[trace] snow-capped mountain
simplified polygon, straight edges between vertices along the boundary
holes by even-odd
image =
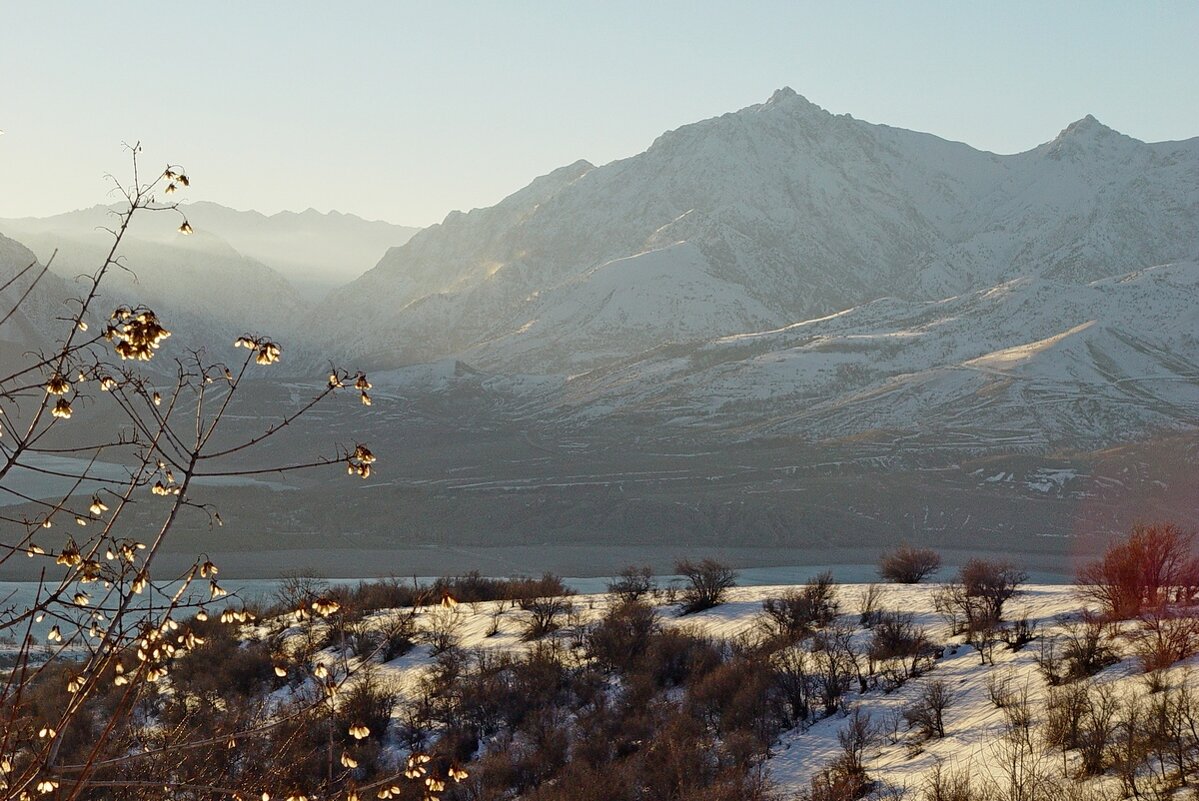
[[[938,447],[1040,449],[1126,441],[1150,430],[1190,429],[1199,418],[1199,141],[1145,144],[1086,117],[1031,151],[1003,157],[925,134],[835,116],[784,88],[767,102],[666,133],[640,155],[601,167],[579,162],[540,178],[494,207],[451,216],[386,255],[377,267],[333,296],[335,307],[354,309],[353,320],[334,335],[359,359],[384,367],[449,358],[491,375],[559,374],[563,382],[531,382],[537,416],[576,425],[631,419],[657,433],[681,429],[735,432],[738,438],[800,435],[811,441],[912,436]]]
[[[455,355],[482,369],[577,373],[660,345],[778,327],[888,297],[923,302],[983,290],[1023,276],[1083,283],[1196,256],[1199,239],[1199,140],[1149,145],[1115,132],[1089,117],[1068,126],[1054,140],[1025,153],[1002,157],[931,136],[830,114],[785,88],[767,102],[666,133],[640,155],[597,168],[581,161],[540,178],[492,208],[453,214],[388,254],[377,267],[335,295],[335,304],[354,309],[354,320],[336,332],[352,353],[387,366]]]

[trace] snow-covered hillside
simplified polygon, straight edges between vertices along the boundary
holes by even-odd
[[[990,782],[1004,789],[1010,783],[1012,712],[1022,708],[1032,716],[1028,742],[1039,744],[1022,758],[1021,775],[1046,780],[1054,776],[1093,785],[1119,786],[1111,776],[1087,779],[1080,771],[1078,752],[1040,745],[1049,721],[1051,688],[1040,665],[1050,642],[1062,649],[1065,637],[1076,636],[1085,605],[1073,585],[1030,585],[1008,602],[1006,618],[1027,622],[1032,640],[1013,649],[998,641],[987,659],[961,635],[951,635],[945,619],[937,612],[935,598],[941,585],[839,585],[834,591],[841,613],[837,620],[850,635],[851,648],[867,653],[873,633],[861,620],[864,600],[874,591],[873,609],[881,613],[904,612],[933,645],[931,668],[903,681],[871,680],[863,691],[854,682],[844,705],[828,716],[819,715],[781,734],[771,748],[765,766],[780,798],[792,798],[843,751],[837,737],[847,727],[851,710],[867,715],[874,733],[864,753],[864,765],[879,798],[931,798],[927,784],[934,772],[969,775],[977,791]],[[504,652],[525,653],[546,643],[530,644],[525,636],[529,613],[498,601],[453,607],[424,607],[416,612],[416,630],[446,632],[454,646],[481,664],[500,664],[495,659]],[[794,585],[732,588],[725,604],[680,618],[677,606],[659,597],[653,602],[663,627],[727,643],[762,635],[767,626],[762,601],[799,590]],[[435,671],[438,660],[430,644],[420,644],[408,653],[383,664],[375,678],[400,694],[392,722],[398,732],[407,724],[405,708],[423,702],[424,678]],[[1110,694],[1114,722],[1118,699],[1146,695],[1148,685],[1127,638],[1102,636],[1101,646],[1113,648],[1112,662],[1093,677],[1062,686]],[[587,665],[586,631],[620,602],[614,596],[602,594],[573,597],[574,613],[560,618],[562,628],[548,638],[565,649],[559,658],[569,665]],[[942,683],[951,698],[944,711],[944,736],[924,737],[905,722],[904,711],[913,707],[931,682]],[[1157,686],[1197,688],[1193,659],[1178,663],[1157,676]],[[409,614],[408,610],[374,612],[362,625],[388,627],[387,620]],[[343,658],[330,648],[314,659],[336,673]],[[506,741],[497,736],[495,743],[480,741],[481,756]],[[1141,776],[1146,788],[1158,781],[1150,769]],[[872,660],[870,671],[886,671],[883,664]],[[1122,624],[1126,635],[1138,624]]]
[[[934,302],[882,299],[838,314],[759,333],[735,335],[665,352],[653,352],[608,369],[598,369],[570,380],[563,399],[578,415],[653,414],[662,421],[703,427],[750,426],[759,434],[801,433],[816,439],[836,439],[884,429],[965,445],[972,437],[980,448],[1001,438],[1010,446],[1095,445],[1138,435],[1150,429],[1188,429],[1199,419],[1199,263],[1186,261],[1081,284],[1051,277],[1018,278],[990,288]]]

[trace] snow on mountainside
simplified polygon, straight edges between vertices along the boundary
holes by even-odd
[[[333,333],[356,356],[388,366],[455,356],[484,369],[574,373],[667,343],[780,326],[891,296],[919,302],[968,293],[1024,276],[1083,282],[1195,256],[1199,232],[1199,140],[1145,145],[1087,118],[1072,124],[1048,144],[1018,155],[998,156],[932,136],[832,115],[785,88],[767,102],[668,132],[641,155],[596,168],[582,161],[540,178],[494,207],[451,216],[386,255],[376,268],[335,295],[336,304],[356,309],[356,318]],[[621,292],[610,291],[615,275],[622,275]]]
[[[1199,418],[1199,139],[1146,145],[1086,117],[1031,151],[1002,157],[924,134],[832,115],[785,88],[767,102],[668,132],[640,155],[598,168],[581,161],[543,177],[494,207],[460,214],[421,232],[333,299],[358,314],[331,335],[360,360],[385,368],[448,358],[490,375],[559,374],[568,382],[534,382],[520,409],[575,426],[611,419],[732,432],[743,438],[796,434],[833,443],[855,437],[908,438],[969,449],[1095,446],[1134,438],[1150,430],[1188,430]]]
[[[801,433],[815,438],[836,439],[877,431],[903,432],[946,443],[1027,447],[1119,441],[1153,429],[1187,429],[1199,419],[1199,263],[1185,261],[1079,285],[1052,278],[1018,278],[989,289],[934,302],[882,299],[838,314],[761,333],[745,334],[658,351],[571,379],[561,399],[577,418],[614,414],[652,415],[662,422],[714,428],[740,426],[759,434]]]

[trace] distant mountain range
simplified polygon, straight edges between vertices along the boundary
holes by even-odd
[[[459,213],[417,233],[341,215],[260,215],[198,204],[188,209],[198,234],[183,244],[168,230],[140,233],[127,252],[138,281],[119,290],[145,296],[199,336],[257,326],[297,345],[285,354],[285,370],[317,370],[325,354],[371,371],[377,400],[364,421],[379,452],[404,454],[392,477],[361,498],[357,520],[378,520],[381,541],[541,542],[526,538],[671,543],[703,531],[704,542],[811,543],[847,525],[877,538],[971,535],[981,548],[997,533],[1026,537],[1023,547],[1049,547],[1025,522],[1033,514],[1057,537],[1084,528],[1113,531],[1140,517],[1193,509],[1199,421],[1199,139],[1145,144],[1085,117],[1029,152],[1000,156],[933,136],[828,113],[786,88],[764,103],[667,132],[637,156],[596,167],[583,160],[544,175],[492,207]],[[69,248],[105,215],[96,209],[41,221],[0,221],[0,232],[26,243],[68,276],[80,268]],[[317,310],[293,282],[305,275],[338,284]]]
[[[333,288],[347,283],[375,265],[388,249],[405,243],[419,229],[378,221],[368,221],[354,215],[337,212],[321,213],[313,209],[298,213],[286,211],[267,216],[256,211],[240,211],[207,201],[179,206],[202,240],[207,240],[214,249],[224,245],[280,274],[303,296],[314,301]],[[0,233],[23,242],[45,259],[54,247],[106,241],[102,227],[110,226],[116,206],[99,206],[44,218],[0,219]],[[172,213],[142,214],[130,231],[130,239],[171,246],[194,245],[195,240],[177,235],[180,216]]]
[[[172,212],[140,213],[128,233],[121,251],[124,270],[113,271],[106,290],[112,304],[139,302],[153,307],[192,343],[208,344],[250,331],[276,336],[303,353],[312,340],[310,327],[306,324],[325,295],[336,286],[346,283],[374,265],[390,248],[404,243],[416,229],[334,212],[283,212],[269,216],[252,211],[238,211],[205,201],[180,206],[196,233],[186,237],[177,231],[182,216]],[[0,219],[0,232],[30,248],[44,264],[54,254],[51,270],[68,281],[98,268],[112,240],[105,228],[112,226],[116,206],[98,206],[47,218]]]

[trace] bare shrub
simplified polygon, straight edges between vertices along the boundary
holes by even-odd
[[[676,562],[675,571],[684,577],[687,582],[681,592],[682,614],[689,614],[705,610],[723,603],[728,590],[736,585],[736,573],[729,565],[707,558],[698,563],[687,560]]]
[[[547,593],[520,598],[518,603],[521,609],[529,613],[529,620],[523,632],[523,639],[528,640],[538,639],[559,628],[558,618],[571,612],[574,604],[568,599],[574,593],[559,582],[550,581],[548,574],[540,589]]]
[[[1154,737],[1152,722],[1149,718],[1147,706],[1136,693],[1122,697],[1114,736],[1109,745],[1109,759],[1111,768],[1119,778],[1125,797],[1142,798],[1141,785],[1147,777],[1142,776],[1142,767],[1152,750]]]
[[[863,587],[858,596],[858,605],[859,625],[868,628],[873,627],[878,621],[882,613],[882,589],[879,585],[872,583]]]
[[[859,692],[864,693],[868,690],[871,670],[868,654],[860,647],[855,629],[851,624],[843,622],[835,622],[832,626],[819,632],[814,639],[813,645],[816,649],[830,651],[837,655],[843,662],[851,668],[859,686]]]
[[[506,580],[502,584],[501,590],[509,600],[514,601],[514,606],[518,606],[521,601],[535,598],[561,596],[572,596],[576,594],[573,589],[569,588],[561,577],[547,571],[539,578],[519,577]]]
[[[805,636],[830,624],[838,614],[837,585],[830,572],[826,571],[811,579],[800,588],[790,590],[780,597],[765,599],[762,604],[770,629],[774,632],[787,637],[796,638]]]
[[[1078,579],[1083,597],[1098,603],[1105,614],[1116,619],[1134,618],[1147,608],[1159,608],[1171,603],[1190,603],[1199,589],[1199,557],[1194,554],[1194,534],[1183,532],[1173,524],[1137,525],[1127,538],[1109,545],[1103,557],[1079,570]]]
[[[1005,725],[1003,734],[992,747],[996,768],[985,783],[984,792],[1001,801],[1049,801],[1058,798],[1059,784],[1051,765],[1052,757],[1034,739],[1032,732],[1032,714],[1026,694],[1021,694],[1015,702],[1005,710]]]
[[[326,593],[329,588],[329,581],[309,570],[295,570],[282,573],[275,589],[275,605],[267,613],[283,613],[309,607],[312,601]]]
[[[895,661],[901,666],[904,679],[919,673],[919,659],[928,653],[931,643],[926,631],[914,623],[914,616],[906,613],[883,613],[873,629],[868,654],[872,662],[882,662]]]
[[[1000,622],[990,617],[980,616],[972,622],[966,633],[966,642],[977,650],[980,658],[980,664],[989,664],[994,665],[994,651],[1002,637],[1004,628]]]
[[[856,777],[859,781],[860,788],[865,789],[869,783],[865,768],[865,752],[877,742],[877,729],[872,723],[870,715],[855,707],[849,715],[845,726],[838,734],[838,743],[841,750],[837,763],[842,773],[848,777]]]
[[[1009,625],[1001,627],[1000,636],[1010,651],[1018,651],[1037,637],[1037,624],[1029,619],[1027,614],[1023,614]]]
[[[913,704],[906,708],[904,712],[909,728],[916,729],[923,739],[941,738],[945,736],[944,712],[955,702],[955,695],[946,682],[939,680],[931,680],[925,684],[919,697]]]
[[[1084,613],[1079,620],[1067,622],[1063,626],[1062,642],[1062,657],[1066,665],[1065,680],[1070,681],[1092,676],[1119,660],[1113,647],[1114,635],[1110,627],[1103,621],[1089,614]]]
[[[814,666],[811,653],[802,647],[792,645],[778,650],[770,654],[769,660],[776,692],[784,706],[788,717],[787,724],[793,726],[807,721],[811,713],[811,695],[814,687],[812,677]]]
[[[655,609],[643,601],[627,600],[613,607],[588,633],[587,648],[591,656],[607,669],[626,672],[640,662],[650,646],[652,636],[659,631],[660,625]]]
[[[422,626],[419,632],[419,638],[429,645],[433,655],[439,655],[456,648],[460,641],[462,627],[464,622],[460,610],[455,606],[444,605],[430,608],[422,618]]]
[[[1101,775],[1108,765],[1108,746],[1114,740],[1118,724],[1119,701],[1111,687],[1080,682],[1058,688],[1051,688],[1048,701],[1045,734],[1046,742],[1063,750],[1077,749],[1080,759],[1080,769],[1084,776]]]
[[[492,637],[498,634],[500,629],[500,621],[504,613],[504,604],[500,602],[493,605],[488,614],[488,625],[484,635],[487,637]]]
[[[1016,697],[1012,686],[1012,676],[1010,671],[1002,670],[992,670],[987,675],[985,682],[988,698],[997,709],[1004,709],[1012,704]]]
[[[712,639],[696,629],[673,627],[659,633],[650,639],[650,645],[646,652],[644,669],[656,686],[663,687],[677,686],[694,677],[704,675],[722,661],[721,649]]]
[[[809,785],[797,795],[797,801],[855,801],[865,796],[869,789],[869,785],[864,786],[858,777],[846,774],[838,765],[834,764],[823,769],[811,778]]]
[[[652,568],[647,565],[642,567],[630,566],[623,569],[614,580],[607,585],[608,592],[614,594],[623,601],[636,601],[649,594],[655,589],[654,573]]]
[[[1147,609],[1142,613],[1137,627],[1129,636],[1143,672],[1148,673],[1162,670],[1184,659],[1199,654],[1199,619],[1189,614],[1160,609]]]
[[[1078,748],[1082,760],[1082,769],[1085,775],[1098,775],[1104,772],[1109,763],[1108,754],[1109,745],[1114,741],[1119,723],[1118,714],[1118,699],[1108,686],[1097,686],[1088,688],[1082,717]]]
[[[385,663],[404,655],[410,651],[418,637],[418,629],[415,609],[411,608],[357,624],[354,629],[350,642],[353,653],[357,656],[365,658],[377,655],[381,661]]]
[[[429,591],[428,588],[417,584],[413,581],[391,577],[382,579],[361,582],[355,586],[340,588],[348,603],[361,613],[375,610],[414,607],[422,604]]]
[[[1053,686],[1090,677],[1118,661],[1114,646],[1114,633],[1107,622],[1089,613],[1085,613],[1077,620],[1061,619],[1061,633],[1042,641],[1040,651],[1035,660],[1042,675],[1049,684]]]
[[[1193,783],[1194,777],[1199,776],[1199,698],[1196,694],[1193,675],[1188,670],[1181,677],[1176,688],[1167,691],[1163,697],[1166,713],[1164,719],[1163,731],[1165,742],[1163,765],[1169,762],[1183,787]]]
[[[937,761],[931,770],[926,773],[921,793],[921,801],[981,801],[980,794],[972,787],[969,773],[963,770],[948,770],[941,761]]]
[[[367,669],[360,672],[357,677],[341,695],[338,702],[338,715],[345,724],[358,723],[367,727],[373,739],[382,740],[390,724],[392,712],[398,700],[398,694],[394,687],[390,686],[377,670]],[[345,726],[339,728],[339,736],[347,746],[355,741],[344,733]]]
[[[902,544],[894,550],[884,554],[880,560],[878,571],[880,577],[889,582],[896,583],[915,584],[938,572],[942,563],[940,554],[933,549],[916,547],[906,544]]]
[[[820,705],[825,716],[832,715],[842,707],[847,692],[856,673],[854,666],[841,648],[827,647],[814,650],[811,657],[812,672],[810,676],[814,698]]]

